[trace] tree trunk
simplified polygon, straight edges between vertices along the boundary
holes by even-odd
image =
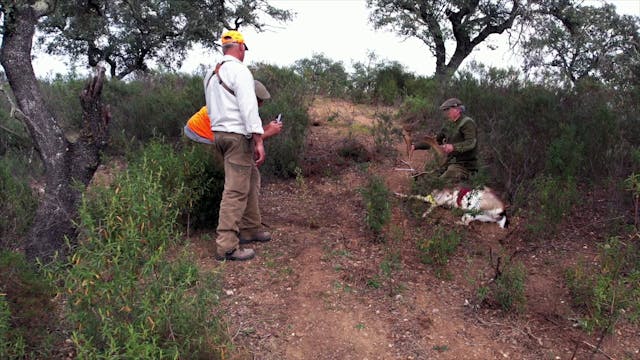
[[[67,140],[53,115],[46,105],[31,63],[31,48],[38,16],[30,5],[19,2],[23,4],[14,4],[10,13],[4,15],[4,31],[0,58],[18,106],[43,163],[45,180],[45,193],[41,200],[35,216],[34,223],[27,236],[24,246],[25,253],[30,260],[40,259],[46,261],[51,260],[57,253],[63,256],[67,254],[66,239],[74,243],[76,236],[75,222],[77,215],[77,206],[84,188],[88,184],[99,164],[101,148],[106,144],[109,113],[99,101],[104,77],[104,70],[100,72],[86,87],[81,96],[83,111],[83,128],[77,141],[73,143]]]

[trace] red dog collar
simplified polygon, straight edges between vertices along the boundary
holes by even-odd
[[[463,188],[460,188],[457,198],[457,203],[458,207],[462,207],[461,203],[463,198],[471,189],[466,187],[461,187]]]

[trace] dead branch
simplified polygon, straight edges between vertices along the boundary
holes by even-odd
[[[585,341],[581,341],[581,342],[589,347],[595,351],[593,352],[598,352],[600,353],[607,358],[611,360],[614,360],[614,358],[606,353],[601,349],[600,348]]]

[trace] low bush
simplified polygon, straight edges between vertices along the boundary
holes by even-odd
[[[596,264],[582,260],[576,265],[566,270],[566,281],[569,288],[574,306],[582,312],[583,317],[579,324],[588,331],[600,330],[611,332],[619,319],[623,318],[637,323],[640,318],[640,250],[633,242],[626,242],[615,236],[610,238],[600,246],[600,254],[598,263]]]
[[[383,230],[389,221],[391,216],[391,210],[389,201],[390,193],[383,179],[376,175],[369,175],[366,186],[360,189],[360,193],[362,197],[366,212],[365,217],[365,222],[368,228],[374,235],[376,241],[383,241],[384,237]]]
[[[217,225],[219,213],[219,207],[224,187],[224,168],[223,161],[212,146],[192,143],[191,142],[183,148],[181,156],[184,159],[182,165],[184,167],[186,184],[185,193],[185,199],[189,199],[182,216],[183,221],[188,228],[214,229]]]
[[[178,220],[188,203],[183,158],[167,145],[153,143],[134,159],[125,173],[120,174],[109,188],[95,188],[86,196],[80,209],[80,240],[71,257],[64,279],[64,293],[67,297],[66,318],[74,329],[72,337],[79,358],[218,358],[226,340],[221,323],[210,311],[216,307],[219,297],[219,279],[216,273],[199,273],[191,250],[183,243]],[[186,249],[176,250],[178,246]]]
[[[277,67],[272,65],[258,64],[254,71],[254,77],[264,83],[272,97],[263,106],[260,110],[261,117],[264,123],[271,121],[280,113],[282,113],[283,129],[281,133],[265,141],[266,161],[260,168],[261,174],[267,177],[272,176],[287,178],[296,177],[295,169],[303,167],[301,163],[305,148],[305,140],[309,124],[307,112],[311,100],[309,84],[304,83],[303,78],[290,69]]]
[[[15,171],[19,167],[17,163],[21,160],[9,155],[0,158],[0,194],[0,249],[14,249],[18,247],[18,242],[21,236],[25,234],[32,222],[37,205],[37,198],[32,192],[27,182],[27,176],[23,175],[23,171]]]
[[[541,176],[532,181],[532,187],[527,204],[529,223],[526,229],[530,238],[536,239],[553,234],[557,230],[557,226],[563,221],[565,215],[571,211],[578,198],[578,192],[576,183],[573,178],[564,178],[549,176]]]
[[[449,275],[445,268],[450,258],[455,252],[459,244],[461,243],[462,235],[455,230],[447,231],[441,227],[437,227],[431,236],[425,238],[419,239],[417,244],[422,263],[434,265],[437,277],[448,277]]]
[[[54,330],[59,329],[58,310],[54,300],[56,292],[55,287],[46,280],[34,267],[26,261],[23,255],[14,252],[2,251],[0,255],[0,358],[7,359],[51,358],[57,353],[57,347],[62,340],[60,333]]]
[[[502,269],[500,275],[495,279],[494,286],[490,288],[494,298],[503,310],[510,311],[522,312],[526,303],[525,289],[526,275],[526,269],[520,261],[515,263],[507,259],[505,265]]]

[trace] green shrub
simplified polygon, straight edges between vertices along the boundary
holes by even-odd
[[[10,155],[0,158],[0,193],[0,248],[6,249],[17,248],[20,237],[25,234],[32,222],[37,205],[37,199],[26,182],[27,178],[22,171],[17,171],[18,166],[15,162],[19,161]]]
[[[387,105],[395,105],[400,102],[407,90],[407,84],[409,80],[413,79],[413,75],[404,71],[403,66],[399,63],[394,61],[392,62],[387,62],[378,66],[375,78],[374,97],[376,103]]]
[[[352,136],[348,136],[348,137],[342,140],[337,150],[338,155],[345,159],[353,161],[357,163],[363,163],[371,161],[371,155],[365,146],[357,139]]]
[[[118,151],[129,147],[132,140],[136,143],[145,143],[153,138],[165,138],[171,140],[175,140],[182,136],[182,130],[188,119],[205,104],[202,78],[198,76],[181,75],[168,73],[159,73],[129,81],[111,80],[105,84],[103,100],[106,104],[111,104],[112,120],[110,125],[111,133],[110,149]]]
[[[448,273],[444,270],[451,256],[453,255],[461,241],[462,235],[455,230],[445,231],[442,227],[438,227],[431,236],[418,240],[417,246],[420,253],[421,263],[435,265],[436,275],[440,277],[447,277]]]
[[[372,130],[374,139],[375,151],[378,154],[386,156],[394,156],[397,152],[395,147],[397,142],[400,137],[399,129],[395,128],[390,115],[385,113],[380,113],[375,116]]]
[[[301,77],[291,70],[270,65],[258,64],[254,72],[254,77],[263,82],[273,97],[266,102],[259,111],[264,123],[271,121],[281,112],[283,116],[283,128],[281,133],[265,141],[266,161],[260,168],[261,174],[265,176],[274,176],[286,178],[295,177],[295,169],[302,167],[301,163],[305,148],[305,140],[308,128],[308,119],[307,110],[310,104],[310,90]]]
[[[506,259],[505,264],[500,274],[495,280],[494,286],[491,290],[496,302],[500,305],[503,310],[508,311],[514,310],[518,312],[522,312],[526,303],[525,288],[526,274],[526,270],[524,266],[521,262],[514,263]]]
[[[600,246],[600,260],[598,266],[584,260],[566,270],[566,281],[571,294],[573,304],[584,313],[580,324],[588,331],[599,329],[610,332],[621,317],[634,322],[640,321],[640,249],[632,243],[625,243],[617,237],[612,237]]]
[[[545,172],[550,175],[562,179],[571,179],[576,178],[579,174],[580,169],[583,162],[583,145],[577,137],[575,125],[569,125],[561,124],[560,129],[560,134],[551,141],[547,150]]]
[[[59,327],[58,310],[54,303],[55,289],[32,265],[27,262],[22,254],[4,251],[0,253],[0,358],[7,359],[38,358],[51,358],[56,352],[56,345],[61,339],[61,334],[53,331]]]
[[[183,150],[181,155],[184,159],[183,164],[185,170],[186,192],[185,197],[189,202],[186,207],[183,217],[188,227],[211,229],[217,226],[219,211],[219,207],[224,187],[224,170],[223,161],[212,146],[200,144],[189,143]]]
[[[218,302],[219,280],[216,273],[200,273],[188,247],[182,251],[174,249],[182,244],[178,217],[188,203],[183,160],[170,146],[154,143],[145,149],[131,164],[126,172],[119,175],[110,187],[93,189],[85,198],[79,211],[81,238],[70,259],[69,269],[64,278],[64,293],[68,296],[66,317],[75,329],[72,336],[79,358],[217,358],[225,340],[221,323],[210,313]]]
[[[369,230],[374,234],[376,241],[383,241],[383,230],[389,221],[391,216],[391,210],[389,201],[390,193],[384,181],[384,179],[376,175],[370,175],[368,177],[366,186],[360,189],[360,193],[362,197],[366,212],[365,217],[365,222]]]
[[[82,109],[80,99],[80,95],[88,80],[77,76],[77,74],[63,75],[58,74],[53,78],[42,81],[42,87],[43,95],[48,106],[53,113],[59,124],[67,134],[80,131],[82,124]]]
[[[565,215],[569,213],[578,198],[578,193],[575,180],[572,178],[563,179],[558,177],[546,176],[542,176],[534,179],[528,203],[529,213],[529,223],[526,230],[533,236],[537,237],[552,234],[556,231],[557,227],[563,220]]]
[[[310,58],[297,60],[294,64],[292,68],[309,86],[313,96],[318,95],[339,98],[344,97],[347,87],[347,83],[348,76],[343,64],[341,61],[334,61],[328,58],[323,54],[315,54]]]

